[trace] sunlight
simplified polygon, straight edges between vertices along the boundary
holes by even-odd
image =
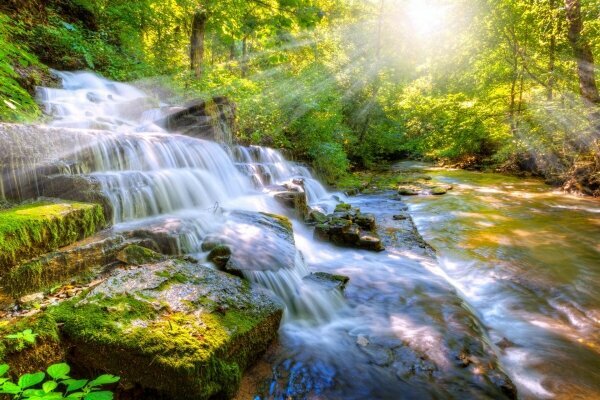
[[[436,33],[440,32],[445,26],[447,13],[446,12],[446,7],[440,5],[431,0],[410,0],[407,8],[407,12],[410,22],[417,33],[422,37],[429,37]]]

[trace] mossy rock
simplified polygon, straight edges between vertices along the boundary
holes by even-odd
[[[99,205],[82,203],[55,201],[42,201],[0,211],[0,274],[6,273],[9,268],[21,262],[68,245],[91,235],[104,227],[106,223],[102,209]]]
[[[399,186],[398,189],[398,193],[399,195],[408,196],[415,196],[419,194],[419,190],[417,188],[410,186]]]
[[[149,249],[138,245],[133,244],[127,246],[116,255],[116,259],[126,264],[133,265],[142,265],[146,264],[155,263],[164,260],[164,256]]]
[[[448,191],[448,189],[444,187],[433,187],[431,190],[431,194],[436,196],[445,195]]]
[[[282,306],[262,292],[251,289],[247,283],[239,279],[204,266],[179,260],[170,260],[133,269],[116,271],[111,277],[81,298],[66,301],[48,311],[62,326],[63,337],[72,345],[71,363],[120,376],[125,383],[136,384],[147,390],[156,391],[170,398],[187,399],[229,398],[234,395],[239,385],[241,373],[262,354],[276,337],[282,314]]]
[[[309,284],[313,285],[314,287],[326,290],[336,290],[343,291],[346,287],[350,280],[348,276],[332,274],[323,272],[316,272],[309,275],[302,279]]]
[[[341,203],[337,205],[334,212],[343,212],[350,211],[352,208],[353,207],[349,204],[345,203]]]
[[[0,364],[6,363],[10,365],[10,374],[14,379],[25,373],[30,373],[34,371],[45,370],[47,366],[65,359],[66,349],[61,343],[58,328],[55,320],[49,314],[39,313],[34,316],[10,320],[0,321]],[[18,333],[28,329],[31,330],[36,336],[33,343],[7,338],[6,336]]]
[[[82,275],[95,268],[107,265],[115,261],[117,253],[127,244],[121,235],[107,236],[100,234],[57,250],[11,268],[4,278],[4,288],[11,296],[16,297],[45,290],[78,276]]]

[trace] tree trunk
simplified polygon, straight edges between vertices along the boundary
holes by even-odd
[[[243,37],[242,46],[242,59],[241,70],[242,76],[243,78],[247,77],[248,73],[248,35],[247,35]]]
[[[589,104],[600,104],[600,97],[595,80],[595,69],[592,51],[589,44],[581,35],[583,28],[583,21],[581,15],[581,7],[580,0],[565,0],[565,4],[568,27],[568,35],[569,41],[573,49],[577,64],[577,68],[581,95],[585,102]]]
[[[550,42],[548,71],[549,75],[547,85],[547,100],[552,101],[554,97],[554,87],[556,80],[555,76],[556,62],[557,34],[560,29],[560,20],[557,16],[556,11],[556,0],[550,0],[550,8],[551,30]]]
[[[191,69],[196,77],[197,78],[201,78],[202,74],[202,67],[205,49],[205,39],[206,23],[208,19],[206,11],[198,8],[193,17],[192,28],[190,42],[190,53]]]

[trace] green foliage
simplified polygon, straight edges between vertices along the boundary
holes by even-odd
[[[14,40],[15,35],[23,32],[21,27],[13,23],[9,17],[0,12],[0,121],[28,121],[39,116],[39,110],[30,94],[22,87],[17,80],[18,76],[14,67],[25,68],[37,63],[36,57],[29,52],[26,48]]]
[[[21,375],[16,383],[12,381],[6,376],[9,370],[9,366],[5,364],[0,365],[0,394],[10,395],[12,399],[46,400],[69,399],[98,400],[113,400],[113,394],[111,391],[101,390],[102,386],[113,384],[119,381],[119,377],[107,374],[98,376],[95,380],[80,379],[79,380],[68,377],[71,369],[69,365],[64,363],[50,365],[45,372],[28,373]]]
[[[28,345],[35,344],[38,334],[34,333],[31,329],[26,329],[22,331],[12,334],[6,335],[5,338],[16,342],[16,345],[14,347],[16,351],[20,351],[24,349]]]

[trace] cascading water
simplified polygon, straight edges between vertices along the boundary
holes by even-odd
[[[39,98],[42,105],[55,119],[50,125],[60,127],[105,129],[93,133],[93,141],[77,147],[69,157],[80,160],[79,167],[71,172],[88,175],[99,182],[114,208],[115,230],[138,229],[156,224],[173,227],[178,237],[179,252],[201,253],[201,243],[206,236],[227,226],[238,243],[231,243],[239,249],[243,245],[244,235],[240,230],[244,222],[237,221],[231,227],[227,215],[216,213],[216,209],[247,210],[280,213],[286,213],[267,193],[269,185],[278,185],[300,178],[307,183],[296,190],[306,187],[309,202],[327,201],[330,196],[320,183],[314,179],[306,167],[288,162],[276,150],[259,147],[231,147],[213,142],[165,132],[150,122],[149,118],[164,117],[161,109],[141,109],[154,103],[133,86],[108,81],[90,73],[56,72],[63,82],[63,89],[39,89]],[[321,293],[309,290],[301,279],[309,273],[301,256],[297,255],[291,264],[277,271],[257,269],[245,273],[251,281],[268,288],[285,301],[288,308],[287,316],[313,320],[323,320],[341,305],[341,296],[335,293]],[[247,235],[245,239],[256,245],[261,241]],[[267,264],[273,260],[264,259],[258,263]],[[150,126],[152,132],[142,131]]]
[[[64,82],[64,89],[40,89],[40,101],[55,118],[53,126],[79,128],[51,138],[39,138],[48,143],[39,157],[46,160],[51,154],[63,161],[65,167],[61,172],[90,176],[99,182],[115,210],[116,230],[159,229],[177,234],[177,251],[203,258],[202,243],[213,235],[222,236],[236,251],[243,263],[253,265],[252,269],[241,271],[249,280],[272,291],[286,303],[287,310],[276,354],[270,356],[271,385],[260,393],[270,398],[312,398],[316,397],[353,399],[442,398],[505,398],[505,376],[496,366],[495,354],[485,330],[474,312],[456,293],[452,285],[432,272],[434,260],[421,249],[403,245],[400,236],[383,254],[338,248],[312,240],[312,230],[294,220],[294,237],[266,233],[260,228],[267,223],[256,211],[280,214],[288,212],[270,195],[270,190],[281,190],[283,185],[305,191],[311,206],[330,211],[335,200],[304,166],[286,161],[278,151],[260,147],[235,147],[164,132],[151,122],[164,115],[169,107],[149,99],[133,87],[108,81],[88,73],[58,73]],[[391,235],[398,231],[392,218],[401,204],[387,196],[373,196],[354,200],[366,212],[375,213],[381,226]],[[321,290],[305,278],[312,270],[349,275],[352,283],[343,298],[338,290]]]

